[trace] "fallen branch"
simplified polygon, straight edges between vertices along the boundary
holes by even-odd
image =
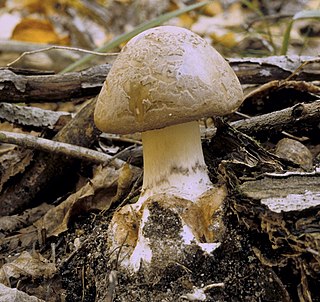
[[[114,157],[104,153],[90,149],[82,147],[61,142],[59,142],[26,134],[9,132],[5,131],[0,131],[0,141],[4,143],[15,144],[26,148],[39,150],[51,153],[79,159],[91,162],[97,164],[108,164],[113,160],[117,168],[121,167],[124,161],[118,160],[116,161]]]
[[[227,60],[237,75],[242,84],[263,84],[275,80],[283,80],[293,76],[295,80],[306,81],[311,81],[320,80],[320,57],[318,56],[313,57],[309,56],[298,56],[295,55],[291,56],[273,56],[261,58],[232,58]]]
[[[312,124],[317,124],[320,119],[320,100],[316,101],[308,104],[300,103],[288,108],[281,110],[269,113],[230,123],[231,126],[237,130],[249,135],[255,136],[254,135],[260,132],[269,131],[284,131],[293,130],[296,125],[302,123],[311,125]],[[216,128],[207,128],[202,131],[202,135],[206,138],[210,138],[214,136],[216,132]]]
[[[74,72],[66,74],[44,75],[31,75],[19,74],[19,71],[9,68],[0,68],[0,101],[3,102],[20,103],[43,102],[53,102],[77,99],[87,99],[98,94],[107,75],[110,69],[110,65],[106,64],[104,65],[96,66],[80,72]]]
[[[318,123],[320,116],[320,100],[307,104],[301,103],[286,109],[281,110],[259,116],[255,116],[247,120],[241,120],[230,124],[240,131],[250,135],[254,135],[262,131],[278,130],[279,132],[288,130],[293,131],[297,124],[309,124],[309,125]]]
[[[98,94],[107,75],[111,66],[107,64],[95,66],[83,71],[63,74],[47,75],[28,75],[20,74],[14,69],[4,68],[0,69],[0,80],[1,88],[0,101],[9,102],[24,102],[28,103],[33,102],[51,102],[62,101],[85,98],[89,98]],[[239,78],[242,84],[260,84],[268,82],[271,80],[282,80],[287,78],[294,74],[295,80],[308,81],[320,80],[320,68],[319,57],[277,56],[272,57],[260,58],[228,59],[229,62]],[[301,68],[298,72],[295,71]]]

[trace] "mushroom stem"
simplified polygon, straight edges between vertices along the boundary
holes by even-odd
[[[139,207],[149,196],[161,193],[172,194],[179,197],[194,201],[203,193],[212,188],[212,184],[208,176],[202,150],[199,126],[197,120],[160,129],[143,132],[142,134],[144,165],[144,173],[142,193],[138,202]]]

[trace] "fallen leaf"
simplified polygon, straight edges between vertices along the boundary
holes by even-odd
[[[213,1],[203,7],[203,13],[206,15],[210,16],[214,16],[219,14],[223,12],[223,8],[221,3],[218,1]]]
[[[56,207],[50,210],[40,219],[33,224],[40,230],[45,228],[47,237],[53,236],[57,236],[68,229],[68,224],[70,219],[75,216],[93,209],[106,210],[123,195],[123,193],[127,191],[132,183],[137,177],[139,169],[126,164],[120,169],[116,169],[110,165],[105,167],[99,166],[96,170],[93,179],[89,181],[75,193],[71,195],[64,201]]]
[[[30,296],[27,294],[15,288],[10,288],[0,283],[0,302],[45,302],[45,301],[34,296]]]
[[[68,45],[70,41],[67,36],[61,37],[56,33],[54,27],[50,21],[46,20],[31,18],[24,18],[17,24],[12,33],[11,39],[15,40],[32,42],[37,43],[44,43],[53,44]]]
[[[32,159],[32,157],[33,153],[28,150],[16,149],[18,150],[11,150],[6,154],[2,155],[0,158],[0,193],[2,189],[4,184],[8,181],[14,176],[19,174],[23,172],[29,164]]]
[[[2,266],[0,270],[0,283],[5,285],[10,286],[9,278],[13,278],[17,279],[22,277],[22,276],[34,278],[51,278],[56,271],[56,268],[54,264],[49,262],[48,260],[43,257],[40,253],[36,253],[33,255],[26,251],[25,250],[22,254],[11,263],[7,263]]]
[[[45,204],[47,203],[42,203],[42,204],[38,206],[24,211],[20,214],[13,215],[0,217],[0,231],[6,233],[10,232],[11,233],[17,230],[30,225],[35,221],[37,220],[46,213],[49,209],[53,207],[53,205]]]
[[[215,44],[219,44],[229,48],[231,48],[237,45],[239,40],[234,32],[224,30],[220,29],[220,30],[210,34],[210,38],[212,39]]]
[[[62,1],[50,0],[42,1],[44,0],[14,0],[12,4],[12,8],[19,10],[25,9],[30,13],[39,13],[47,15],[52,14],[55,10],[58,1],[61,7]]]

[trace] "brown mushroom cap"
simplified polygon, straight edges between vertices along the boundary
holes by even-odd
[[[162,26],[144,31],[129,41],[115,61],[108,75],[98,98],[94,116],[96,125],[101,131],[122,134],[146,131],[200,119],[204,117],[229,114],[239,107],[243,99],[243,93],[238,79],[232,69],[222,56],[201,37],[186,29],[173,26]]]

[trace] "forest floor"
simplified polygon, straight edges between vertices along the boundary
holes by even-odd
[[[284,301],[320,301],[320,55],[319,1],[227,1],[217,1],[168,19],[163,23],[187,28],[202,36],[225,57],[239,78],[245,94],[244,102],[237,112],[222,119],[210,118],[201,122],[202,145],[211,180],[215,184],[225,183],[228,193],[223,208],[224,234],[217,249],[209,255],[194,247],[184,264],[174,262],[156,276],[148,277],[143,268],[135,275],[121,267],[121,263],[110,261],[110,250],[108,246],[108,227],[114,213],[125,204],[135,203],[140,193],[143,167],[141,139],[140,134],[128,135],[103,134],[94,126],[93,115],[96,98],[116,56],[95,56],[79,63],[84,54],[79,51],[69,51],[66,47],[93,50],[103,46],[105,50],[118,53],[138,25],[153,19],[162,24],[163,15],[202,1],[134,1],[39,1],[35,0],[0,1],[0,165],[0,301]],[[59,49],[40,50],[53,44],[63,46]],[[125,32],[130,34],[124,38],[118,39]],[[14,62],[24,52],[30,52]]]

